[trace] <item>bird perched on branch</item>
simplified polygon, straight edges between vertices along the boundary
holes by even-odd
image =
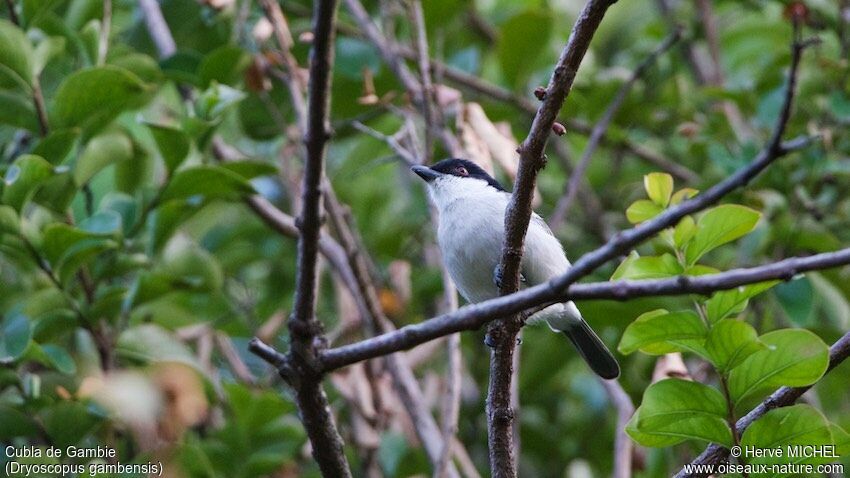
[[[498,297],[501,279],[500,265],[503,240],[505,211],[511,196],[494,178],[473,162],[461,159],[446,159],[430,167],[413,165],[412,170],[427,183],[430,195],[439,212],[438,241],[445,264],[458,289],[467,301],[474,303]],[[619,375],[619,365],[609,350],[586,322],[572,301],[553,305],[531,316],[532,321],[545,320],[551,329],[567,336],[593,371],[603,378],[612,379]],[[533,213],[525,240],[525,248],[521,265],[521,280],[525,286],[538,285],[564,273],[571,266],[560,243],[540,216]]]

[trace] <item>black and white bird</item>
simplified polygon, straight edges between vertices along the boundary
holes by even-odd
[[[470,303],[481,302],[499,296],[499,270],[504,232],[504,216],[511,195],[494,178],[473,162],[461,159],[447,159],[430,166],[413,166],[412,170],[427,183],[430,196],[439,211],[438,243],[446,266],[461,295]],[[606,379],[616,378],[620,371],[617,361],[584,319],[572,301],[553,305],[531,316],[532,321],[545,321],[551,329],[566,335],[595,373]],[[523,284],[529,286],[541,284],[566,272],[571,266],[560,243],[542,218],[535,213],[532,217],[525,240],[525,247],[521,265]]]

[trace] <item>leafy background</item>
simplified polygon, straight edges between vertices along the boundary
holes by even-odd
[[[268,229],[241,201],[253,189],[292,213],[301,154],[286,86],[257,64],[276,61],[274,44],[262,30],[263,11],[254,2],[167,0],[160,3],[179,52],[159,61],[135,1],[114,0],[108,56],[97,66],[103,2],[90,0],[25,0],[14,3],[22,27],[11,24],[7,2],[0,6],[0,167],[4,177],[0,215],[0,442],[115,447],[124,462],[164,461],[170,476],[318,476],[287,390],[246,348],[247,340],[261,329],[285,349],[287,334],[279,322],[293,304],[295,242]],[[747,162],[766,139],[779,108],[792,31],[785,1],[713,1],[724,82],[714,87],[697,82],[680,46],[663,55],[629,94],[609,131],[610,138],[630,140],[698,173],[693,188],[704,189]],[[340,199],[347,204],[386,287],[380,292],[384,309],[397,325],[423,320],[437,311],[443,289],[424,189],[385,144],[352,128],[353,119],[390,134],[403,122],[385,103],[407,105],[399,83],[342,9],[333,82],[334,136],[328,158],[328,175]],[[751,235],[709,253],[703,261],[719,270],[834,249],[850,242],[848,57],[850,28],[838,13],[841,2],[810,0],[805,31],[822,39],[804,58],[791,134],[820,133],[820,143],[775,164],[749,188],[728,199],[762,213]],[[610,473],[616,415],[604,389],[561,338],[540,327],[524,330],[519,381],[521,476],[597,476]],[[581,1],[433,1],[423,5],[434,57],[531,100],[533,87],[546,82]],[[653,1],[620,1],[610,11],[595,38],[562,115],[593,124],[630,73],[668,33],[669,26]],[[850,283],[847,269],[808,274],[753,298],[743,317],[761,334],[780,328],[806,327],[829,344],[850,327]],[[586,175],[602,214],[577,205],[555,232],[572,258],[599,246],[607,231],[628,227],[626,207],[643,197],[643,175],[657,170],[621,148],[604,146],[595,154]],[[463,335],[464,371],[459,436],[482,474],[487,468],[485,396],[487,375],[482,332]],[[380,468],[387,477],[429,473],[430,465],[398,406],[390,428],[372,440]],[[678,310],[692,307],[688,297],[578,304],[612,349],[638,314],[657,309]],[[588,137],[570,131],[549,154],[549,165],[540,177],[538,212],[547,217],[565,188],[565,164],[576,164]],[[503,138],[523,138],[531,121],[518,107],[460,88],[463,96],[445,108],[452,124],[461,106],[477,101]],[[324,274],[319,313],[336,344],[357,339],[351,308],[329,273]],[[831,422],[850,428],[846,364],[820,381],[809,398]],[[641,449],[635,476],[665,476],[701,450],[704,443],[689,441],[673,447]],[[363,446],[351,399],[359,377],[344,371],[327,382],[346,442]],[[638,405],[651,380],[657,358],[637,353],[622,357],[622,385]],[[282,6],[296,40],[293,51],[300,65],[307,65],[310,4],[288,1]],[[434,348],[417,365],[427,401],[437,411],[446,359]],[[672,14],[706,58],[706,31],[692,2],[680,2]],[[410,27],[401,7],[388,1],[382,27],[409,43]],[[249,159],[220,166],[209,150],[214,133]],[[701,382],[714,380],[702,359],[686,354],[688,368]],[[44,96],[49,132],[42,132],[32,97],[39,88]],[[728,101],[739,110],[745,127],[732,126],[721,105]],[[198,93],[190,106],[181,101],[178,85],[192,85]],[[658,240],[639,249],[641,255],[661,254],[664,246]],[[607,281],[618,265],[610,263],[592,278]],[[380,102],[368,101],[370,75]],[[494,160],[498,177],[509,181],[504,165]],[[347,450],[357,468],[360,447]]]

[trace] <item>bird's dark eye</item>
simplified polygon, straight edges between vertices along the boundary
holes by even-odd
[[[462,166],[460,166],[456,168],[455,171],[459,176],[468,176],[469,174],[466,168]]]

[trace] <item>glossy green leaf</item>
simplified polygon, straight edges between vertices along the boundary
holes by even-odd
[[[193,196],[202,196],[208,199],[232,199],[255,192],[247,181],[237,174],[217,166],[198,166],[182,170],[173,177],[160,198],[162,202],[177,199],[183,199]]]
[[[626,211],[626,218],[633,224],[637,224],[653,218],[662,212],[663,208],[649,200],[638,200],[631,204]]]
[[[673,239],[675,246],[679,249],[684,249],[688,242],[693,238],[697,231],[697,227],[695,222],[691,216],[684,216],[675,227],[673,233]]]
[[[39,42],[33,52],[32,65],[32,71],[35,76],[40,75],[45,66],[55,57],[61,54],[65,51],[66,40],[61,37],[48,37]]]
[[[671,348],[675,349],[683,341],[704,341],[708,333],[707,327],[700,317],[692,311],[668,312],[662,309],[644,313],[627,327],[617,349],[624,354],[629,354],[639,350],[645,353],[655,354],[668,353]]]
[[[690,439],[697,439],[729,446],[732,442],[732,436],[725,419],[727,412],[725,399],[719,391],[700,383],[678,379],[665,379],[650,385],[645,392],[635,423],[635,428],[643,434],[665,437],[671,439],[663,446],[670,446],[675,437],[677,443]],[[652,441],[639,443],[649,446],[655,445]],[[640,437],[631,436],[634,440]]]
[[[683,273],[683,269],[674,256],[666,253],[660,256],[648,256],[640,257],[635,253],[624,260],[611,277],[611,280],[637,280],[667,278],[679,275]]]
[[[729,380],[730,393],[736,405],[748,396],[772,390],[781,386],[807,386],[817,381],[826,371],[829,361],[829,348],[818,336],[807,330],[801,329],[782,329],[762,335],[760,339],[768,348],[753,354],[730,373]]]
[[[16,311],[4,316],[0,322],[0,354],[0,361],[12,361],[17,359],[26,351],[31,339],[31,324],[29,318],[23,314]]]
[[[74,167],[74,180],[76,184],[81,186],[86,183],[100,171],[114,162],[131,160],[133,152],[133,146],[128,137],[121,133],[108,133],[91,139]]]
[[[65,349],[55,345],[49,344],[41,345],[42,350],[48,358],[50,363],[55,369],[64,374],[69,375],[76,373],[76,365],[73,359]]]
[[[36,145],[32,153],[42,157],[52,164],[56,165],[61,164],[73,147],[80,133],[79,129],[73,128],[65,129],[53,130]]]
[[[237,174],[247,180],[253,179],[257,177],[275,175],[279,169],[274,165],[266,161],[252,160],[240,160],[238,161],[233,161],[222,164],[221,167]]]
[[[31,100],[25,96],[18,93],[8,91],[0,90],[0,125],[7,125],[18,128],[22,128],[34,132],[39,132],[39,125],[35,109]]]
[[[769,289],[778,283],[778,281],[770,281],[739,287],[725,291],[718,292],[705,302],[706,312],[708,318],[710,322],[714,323],[728,316],[737,314],[744,310],[747,304],[749,299]]]
[[[226,110],[246,97],[244,93],[231,87],[213,82],[208,88],[201,93],[195,103],[198,114],[201,118],[208,120],[214,120],[219,118]]]
[[[796,325],[804,327],[813,325],[812,320],[815,304],[815,291],[809,278],[805,276],[788,282],[778,284],[775,288],[773,292],[783,310],[789,319]]]
[[[739,238],[745,235],[754,229],[760,217],[760,213],[752,209],[737,205],[723,205],[711,209],[701,216],[697,222],[698,230],[689,244],[686,253],[687,263],[693,264],[706,253],[719,246]]]
[[[20,220],[15,210],[10,206],[4,205],[0,205],[0,235],[5,233],[18,234],[20,230]]]
[[[684,201],[684,200],[689,199],[697,195],[699,192],[698,190],[691,188],[683,188],[673,194],[670,200],[670,205],[677,205]]]
[[[201,84],[200,86],[205,88],[214,82],[225,84],[232,85],[239,80],[242,72],[249,63],[250,58],[244,50],[235,46],[230,45],[226,45],[218,48],[204,56],[198,68],[198,74]]]
[[[147,124],[157,144],[160,154],[164,161],[169,174],[176,170],[189,154],[191,145],[188,137],[183,131],[169,126],[152,124]]]
[[[53,102],[53,117],[58,127],[80,127],[86,129],[94,129],[104,125],[125,110],[140,106],[144,101],[151,88],[130,72],[115,66],[107,65],[77,71],[64,79],[57,90]]]
[[[798,447],[809,446],[820,448],[829,445],[833,445],[833,439],[829,423],[819,411],[809,405],[798,404],[769,411],[749,426],[744,432],[741,438],[741,447],[752,447],[756,449],[782,449],[782,456],[751,457],[747,463],[758,464],[805,463],[827,463],[834,460],[827,457],[818,457],[790,456]],[[793,473],[777,473],[770,476],[787,476]]]
[[[25,33],[12,23],[4,19],[0,19],[0,85],[7,81],[11,81],[29,90],[33,83],[33,48]]]
[[[665,209],[670,202],[670,200],[673,190],[673,180],[672,176],[666,173],[651,173],[644,176],[644,188],[650,200],[657,205]]]
[[[709,359],[720,373],[726,373],[739,365],[752,354],[767,348],[765,344],[761,342],[755,329],[745,322],[729,319],[724,319],[714,324],[709,332],[705,345],[705,349]]]
[[[5,176],[5,186],[2,193],[2,202],[13,207],[16,211],[20,211],[23,207],[32,197],[40,186],[55,173],[53,166],[41,157],[33,155],[23,155],[16,159],[14,163],[7,169]]]
[[[4,425],[0,427],[0,439],[6,442],[10,442],[13,438],[31,436],[37,435],[39,428],[38,423],[31,417],[14,408],[0,402],[0,424]]]

